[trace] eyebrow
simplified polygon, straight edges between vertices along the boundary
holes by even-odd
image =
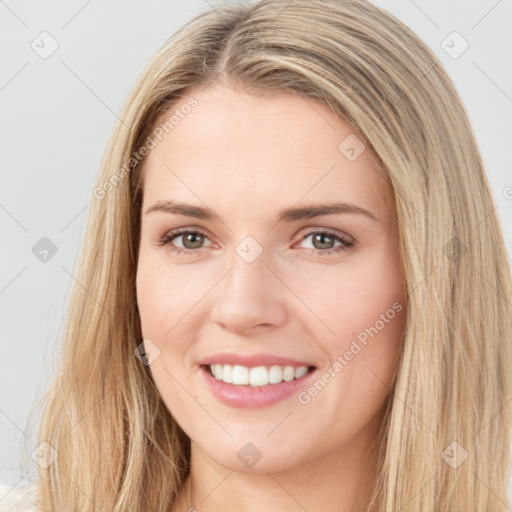
[[[289,207],[278,212],[277,222],[286,221],[288,222],[314,218],[327,215],[344,213],[355,214],[362,214],[376,221],[380,221],[373,213],[361,207],[345,202],[332,202],[334,203],[317,204],[313,204],[300,207]],[[146,210],[146,214],[157,211],[191,217],[204,220],[212,221],[221,219],[211,209],[168,200],[164,201],[160,200]]]

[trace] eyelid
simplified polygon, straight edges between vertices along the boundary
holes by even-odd
[[[309,226],[300,230],[297,235],[300,240],[309,235],[313,234],[317,232],[323,232],[330,233],[345,240],[354,244],[356,243],[356,239],[350,235],[343,231],[341,231],[335,228],[331,228],[323,226]]]
[[[204,236],[204,237],[212,242],[212,246],[214,243],[211,236],[206,231],[201,228],[196,227],[192,226],[186,226],[188,227],[183,227],[169,230],[162,235],[155,244],[160,245],[171,244],[171,240],[178,238],[183,235],[190,233],[196,233]],[[203,247],[198,249],[190,251],[198,252],[207,247]],[[169,239],[168,242],[163,243],[164,239]],[[183,249],[178,247],[177,249],[188,250],[190,249]]]

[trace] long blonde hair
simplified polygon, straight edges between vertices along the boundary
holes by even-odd
[[[140,149],[148,144],[164,114],[177,104],[187,104],[189,89],[225,80],[254,92],[291,92],[322,103],[346,120],[382,166],[393,189],[399,225],[399,240],[407,294],[407,315],[405,335],[383,425],[378,473],[368,512],[505,512],[512,416],[507,401],[511,396],[512,298],[510,270],[505,245],[479,150],[464,108],[447,73],[431,50],[405,25],[385,11],[364,0],[265,0],[245,5],[219,5],[195,17],[171,37],[151,61],[131,93],[110,138],[96,180],[84,241],[76,269],[57,371],[45,396],[38,441],[50,444],[58,458],[46,468],[39,469],[41,510],[165,511],[171,508],[189,471],[190,441],[166,408],[146,367],[133,353],[142,340],[135,291],[143,169]]]

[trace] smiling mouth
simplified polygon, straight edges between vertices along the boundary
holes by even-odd
[[[316,368],[313,366],[303,366],[279,365],[248,367],[240,365],[220,364],[213,364],[209,365],[202,365],[203,369],[219,381],[236,386],[260,387],[269,386],[283,382],[290,382],[301,378],[308,374]]]

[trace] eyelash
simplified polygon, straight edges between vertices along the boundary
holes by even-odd
[[[180,235],[189,234],[199,234],[207,238],[206,234],[200,230],[195,229],[193,230],[186,228],[179,228],[164,235],[155,245],[162,246],[169,245],[169,249],[177,255],[187,255],[198,254],[203,248],[193,250],[174,247],[171,245],[171,241]],[[342,245],[336,248],[323,250],[317,249],[309,249],[317,252],[318,255],[323,256],[327,254],[340,253],[349,249],[355,245],[354,243],[338,233],[329,229],[322,229],[320,230],[313,230],[307,233],[302,237],[301,241],[312,235],[321,234],[326,234],[331,236],[342,243]]]

